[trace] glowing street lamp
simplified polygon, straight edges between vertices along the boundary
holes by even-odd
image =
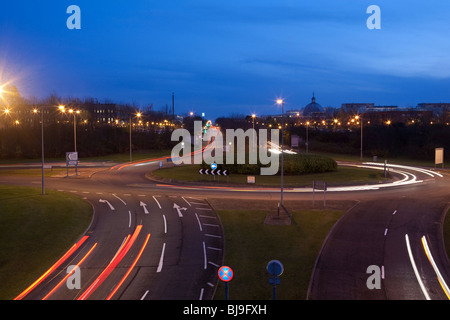
[[[131,113],[129,118],[130,126],[129,136],[130,152],[130,162],[132,162],[132,139],[131,135],[132,129],[132,116]],[[137,114],[136,112],[136,117],[140,118],[142,115],[139,111]]]
[[[78,110],[69,109],[68,112],[71,114],[73,114],[74,120],[74,152],[77,152],[77,148],[76,127],[76,114],[80,114],[80,111]],[[64,107],[61,109],[61,105],[60,108],[61,110],[64,110]]]
[[[277,104],[282,106],[282,113],[281,120],[282,118],[281,133],[281,181],[281,197],[280,202],[283,207],[283,201],[284,181],[284,154],[283,150],[284,144],[283,140],[284,136],[284,100],[282,99],[277,99],[276,102]]]
[[[358,123],[360,122],[361,126],[361,130],[360,145],[360,159],[362,162],[363,158],[363,122],[362,118],[358,115],[356,115],[355,118],[357,120],[361,119],[360,120]]]

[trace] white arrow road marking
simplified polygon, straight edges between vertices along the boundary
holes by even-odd
[[[115,210],[115,209],[109,202],[109,201],[101,199],[98,201],[101,203],[105,203],[109,206],[111,210]]]
[[[145,214],[149,214],[149,211],[148,211],[146,206],[148,205],[144,203],[145,202],[140,201],[140,206],[144,208],[144,212]]]
[[[178,206],[175,202],[173,208],[175,208],[177,210],[179,217],[183,217],[182,212],[181,214],[181,210],[187,210],[187,208],[182,207]]]

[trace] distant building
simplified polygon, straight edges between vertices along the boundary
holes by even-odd
[[[416,108],[417,110],[431,111],[433,115],[433,118],[439,121],[439,120],[443,122],[450,122],[450,103],[419,103]]]
[[[362,114],[364,121],[370,121],[371,124],[379,124],[402,123],[409,124],[423,122],[429,122],[432,118],[432,112],[427,110],[405,109],[396,108],[390,107],[380,107],[378,108],[374,108]]]
[[[302,116],[306,118],[323,118],[325,115],[324,111],[321,105],[317,103],[315,97],[313,92],[313,94],[312,101],[303,109]]]
[[[370,108],[374,108],[374,103],[343,103],[342,105],[341,103],[341,108],[346,112],[353,115],[360,114],[366,112],[366,110]]]

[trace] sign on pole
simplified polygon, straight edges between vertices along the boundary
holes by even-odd
[[[271,260],[267,265],[266,269],[272,277],[269,279],[269,283],[273,285],[273,300],[276,300],[276,286],[280,284],[280,282],[279,275],[280,277],[284,270],[283,264],[280,261],[276,260]]]
[[[232,280],[234,274],[232,269],[230,267],[226,266],[223,266],[219,268],[218,273],[219,279],[225,282],[225,298],[227,301],[229,297],[229,293],[228,282]]]
[[[327,183],[325,182],[317,181],[313,180],[313,208],[315,205],[315,190],[323,190],[324,192],[324,209],[326,206],[326,199]]]
[[[76,174],[77,175],[78,157],[78,152],[66,152],[66,159],[67,177],[68,175],[68,167],[71,166],[75,166]]]
[[[444,148],[435,148],[435,169],[437,164],[442,164],[442,169],[444,166]]]

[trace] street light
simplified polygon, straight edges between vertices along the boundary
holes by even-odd
[[[255,121],[256,115],[254,114],[252,114],[253,132],[252,130],[252,150],[254,153],[255,149],[255,140],[254,142],[255,134],[255,130],[254,132],[255,126]]]
[[[283,201],[284,181],[284,156],[283,147],[284,141],[283,143],[284,133],[284,100],[282,99],[277,99],[277,104],[282,106],[282,113],[281,118],[282,122],[281,131],[281,161],[282,159],[281,166],[281,197],[280,201],[282,206],[283,206]]]
[[[308,153],[309,144],[308,131],[309,126],[310,122],[308,120],[306,123],[306,153]]]
[[[41,114],[41,160],[42,180],[42,195],[45,195],[45,190],[44,171],[44,115],[43,108],[42,106],[40,110]],[[33,111],[34,115],[38,113],[38,109],[35,108]]]
[[[360,120],[361,129],[360,146],[360,159],[362,162],[363,158],[363,120],[360,116],[356,115],[355,118],[356,120]]]
[[[74,120],[74,152],[77,152],[77,148],[76,127],[76,114],[80,114],[80,111],[78,110],[69,109],[69,113],[73,114]]]
[[[131,113],[129,119],[130,123],[129,139],[130,147],[130,162],[132,162],[132,140],[131,136],[132,128],[132,116]],[[136,115],[137,117],[141,117],[142,115],[139,111]]]

